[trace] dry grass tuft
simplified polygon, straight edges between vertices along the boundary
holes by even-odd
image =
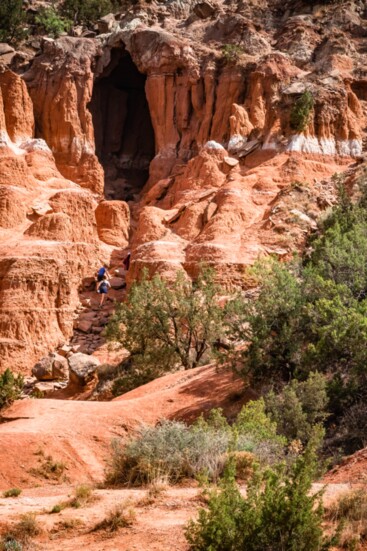
[[[6,498],[13,497],[17,497],[21,494],[22,490],[18,488],[12,488],[3,492],[3,497]]]
[[[35,537],[41,533],[41,528],[34,513],[26,513],[21,516],[18,522],[14,524],[2,538],[0,542],[0,551],[22,551],[26,545],[27,550],[30,544],[31,539]]]
[[[96,524],[92,531],[98,531],[103,530],[107,532],[115,532],[122,528],[131,527],[134,523],[136,519],[136,515],[134,510],[130,507],[127,507],[122,504],[115,507],[111,510],[103,520]]]
[[[367,493],[365,488],[360,488],[351,491],[341,496],[337,501],[327,508],[325,516],[327,520],[338,525],[340,534],[339,544],[340,548],[350,551],[358,551],[367,542]]]
[[[81,484],[75,488],[74,492],[74,496],[68,500],[55,505],[51,510],[50,513],[51,514],[59,513],[66,508],[72,507],[73,508],[79,508],[85,506],[89,503],[94,502],[97,498],[93,495],[93,491],[92,487],[86,484]]]
[[[65,479],[65,471],[67,467],[65,463],[61,461],[55,461],[52,456],[48,456],[41,460],[40,458],[40,464],[38,467],[30,469],[30,473],[37,477],[42,478],[48,480],[54,480],[58,481],[62,478]],[[43,453],[39,453],[40,456],[43,457]]]

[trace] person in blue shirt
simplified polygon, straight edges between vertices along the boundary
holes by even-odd
[[[97,281],[98,283],[102,281],[104,278],[105,275],[107,280],[109,280],[111,277],[108,271],[108,266],[109,265],[105,264],[98,270],[97,275]]]

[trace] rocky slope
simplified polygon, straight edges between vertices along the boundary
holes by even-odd
[[[167,375],[109,402],[93,402],[70,400],[39,400],[29,399],[17,401],[5,413],[0,426],[0,462],[2,466],[0,478],[0,488],[5,489],[17,485],[29,487],[44,482],[48,478],[38,471],[46,456],[51,456],[53,460],[67,465],[67,479],[73,483],[87,481],[96,483],[104,480],[106,462],[110,455],[110,443],[113,438],[130,436],[141,424],[155,424],[161,419],[173,418],[183,420],[192,421],[204,412],[216,407],[222,407],[229,416],[235,416],[243,404],[256,395],[248,388],[242,395],[243,381],[226,370],[218,371],[214,366],[205,366],[186,372],[181,372]],[[14,461],[15,457],[22,457],[22,461]],[[211,392],[214,386],[217,393]]]
[[[330,180],[331,175],[351,169],[363,153],[366,135],[367,83],[365,60],[367,16],[363,1],[329,4],[268,0],[204,2],[175,0],[136,5],[110,24],[110,32],[92,38],[43,39],[40,50],[24,64],[17,55],[5,54],[0,76],[0,347],[1,367],[27,372],[42,355],[71,339],[80,283],[104,260],[109,260],[128,244],[133,251],[128,283],[138,276],[143,267],[169,277],[181,266],[194,276],[201,261],[213,264],[224,283],[244,283],[246,266],[263,253],[285,257],[301,246],[320,213],[335,200],[335,187]],[[313,106],[304,130],[295,130],[290,120],[296,103],[306,90],[313,96]]]

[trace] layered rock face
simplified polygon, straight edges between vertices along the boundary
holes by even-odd
[[[113,248],[105,243],[125,246],[129,223],[128,208],[124,202],[115,201],[113,207],[117,214],[112,219],[116,221],[112,234],[110,216],[96,216],[99,197],[92,193],[96,187],[96,174],[103,174],[95,155],[85,153],[75,161],[74,134],[69,128],[58,142],[50,128],[50,144],[56,151],[55,156],[46,141],[35,137],[35,130],[39,125],[36,108],[34,118],[32,101],[22,78],[8,70],[3,70],[0,74],[0,269],[0,346],[1,369],[9,368],[27,373],[37,360],[50,350],[68,341],[73,332],[74,312],[79,302],[78,289],[83,278],[91,275],[103,260],[108,260]],[[83,187],[62,176],[63,161],[75,175],[75,181],[84,173]],[[53,110],[56,106],[49,100],[51,112],[47,114],[47,102],[43,114],[56,129],[58,119]],[[70,128],[78,130],[75,116]],[[97,167],[97,171],[85,169],[85,165]],[[59,146],[65,150],[63,158]],[[60,119],[61,132],[64,120]]]
[[[245,268],[263,253],[286,257],[302,246],[321,212],[335,201],[335,187],[330,176],[349,169],[362,154],[366,136],[367,86],[364,50],[366,22],[363,2],[353,1],[335,5],[260,0],[204,3],[174,1],[135,6],[120,18],[118,29],[95,39],[63,37],[57,40],[43,39],[42,49],[24,72],[16,74],[4,68],[0,74],[0,289],[1,366],[25,371],[40,357],[70,337],[80,281],[91,274],[102,259],[109,259],[115,250],[129,245],[132,251],[128,284],[138,277],[143,267],[170,277],[181,267],[194,276],[203,262],[214,265],[222,282],[245,284]],[[302,126],[296,122],[305,95],[312,98]]]

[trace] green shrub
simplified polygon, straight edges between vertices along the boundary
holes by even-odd
[[[290,116],[290,124],[292,129],[298,132],[302,132],[307,126],[314,103],[313,97],[310,91],[305,91],[296,101],[292,108]]]
[[[57,514],[61,512],[65,507],[66,506],[62,503],[54,505],[50,512],[50,514]]]
[[[176,369],[182,366],[186,369],[194,368],[206,359],[222,334],[226,311],[217,304],[217,297],[222,291],[214,282],[214,277],[212,271],[206,270],[201,272],[195,284],[185,277],[184,272],[178,272],[175,281],[170,285],[158,276],[149,280],[145,272],[143,279],[132,286],[127,302],[119,305],[106,330],[106,335],[109,340],[118,342],[132,354],[125,364],[127,367],[117,383],[122,391],[145,383],[169,371]],[[114,393],[118,393],[115,385]]]
[[[323,423],[327,420],[326,407],[330,416],[328,436],[333,438],[327,445],[338,446],[339,452],[352,452],[364,445],[367,438],[365,428],[365,408],[361,407],[367,396],[367,200],[367,183],[365,175],[359,182],[359,200],[353,203],[345,192],[340,193],[339,204],[320,225],[320,230],[311,238],[307,257],[287,263],[270,260],[259,262],[249,273],[259,285],[256,298],[250,301],[231,301],[227,308],[227,339],[230,349],[225,355],[224,362],[231,363],[237,372],[241,370],[246,382],[261,388],[271,380],[278,395],[271,393],[266,399],[267,406],[273,420],[277,422],[278,431],[289,439],[307,442],[312,426],[316,423]]]
[[[21,543],[17,541],[11,536],[4,536],[0,542],[0,550],[3,551],[23,551],[23,547]]]
[[[124,448],[116,440],[113,445],[113,462],[109,482],[120,483],[140,484],[149,483],[162,477],[166,478],[171,482],[175,482],[184,477],[191,477],[205,469],[212,472],[208,473],[213,477],[217,476],[223,468],[225,460],[224,456],[229,444],[229,436],[221,432],[209,434],[201,430],[193,431],[183,423],[172,421],[163,421],[155,427],[144,427],[138,438],[130,440]]]
[[[113,441],[111,466],[107,482],[115,484],[141,484],[164,478],[173,483],[185,477],[203,477],[215,481],[220,476],[233,453],[240,452],[251,452],[253,461],[257,460],[264,464],[278,463],[284,456],[285,439],[276,434],[276,425],[266,418],[264,411],[264,401],[258,405],[254,401],[245,407],[234,425],[230,426],[220,410],[213,410],[206,420],[202,417],[191,426],[175,421],[163,421],[155,427],[143,427],[138,437],[132,438],[124,445],[118,440]],[[249,457],[248,453],[245,458],[247,467]]]
[[[26,17],[25,12],[23,9],[23,4],[22,0],[2,0],[0,4],[0,42],[11,42],[21,38],[24,36],[24,26]]]
[[[60,36],[63,32],[68,31],[72,23],[61,17],[53,6],[50,7],[42,7],[39,12],[35,17],[35,21],[41,31],[52,37],[56,38]]]
[[[266,413],[264,399],[260,399],[255,401],[251,401],[242,409],[237,418],[234,427],[237,430],[238,434],[251,434],[253,439],[259,442],[266,440],[273,440],[283,445],[285,444],[282,438],[277,435],[277,423],[271,420],[269,416]]]
[[[304,380],[310,371],[321,371],[331,375],[329,387],[334,389],[330,402],[334,410],[343,408],[337,403],[336,392],[344,391],[344,403],[347,398],[346,393],[364,385],[367,356],[367,282],[365,270],[366,259],[367,211],[362,205],[345,204],[334,210],[330,219],[324,222],[324,233],[312,241],[312,252],[307,262],[295,261],[287,265],[276,261],[259,263],[252,272],[259,278],[260,290],[256,300],[240,306],[237,323],[232,324],[230,336],[234,342],[249,343],[231,358],[237,368],[242,361],[244,377],[252,376],[256,381],[262,381],[271,377],[274,382],[285,381],[295,378]],[[344,390],[333,383],[333,378],[339,376],[344,382]]]
[[[257,300],[244,303],[236,300],[229,304],[231,323],[226,336],[234,342],[233,351],[224,354],[224,361],[231,361],[236,369],[241,368],[245,378],[250,376],[257,380],[263,380],[271,375],[272,380],[289,380],[298,366],[300,351],[300,344],[303,340],[305,319],[304,314],[305,295],[299,275],[300,267],[296,262],[288,266],[276,261],[268,262],[259,262],[252,270],[253,278],[258,278],[260,285],[260,291]],[[243,343],[239,349],[237,343]]]
[[[232,44],[224,44],[221,49],[223,58],[224,58],[227,63],[234,62],[236,62],[239,58],[243,51],[242,47],[240,45]]]
[[[72,20],[74,24],[83,24],[89,26],[94,24],[100,18],[108,13],[113,11],[114,7],[113,3],[109,0],[63,0],[61,4],[61,14],[68,19]]]
[[[262,551],[266,550],[277,551],[319,551],[329,549],[334,542],[323,535],[322,525],[323,519],[322,497],[320,493],[310,495],[311,485],[317,470],[316,443],[314,438],[305,451],[304,455],[298,458],[288,471],[284,465],[272,470],[267,470],[263,473],[255,473],[248,485],[246,498],[242,497],[234,479],[234,470],[229,470],[220,490],[210,493],[207,509],[201,509],[197,522],[191,521],[186,530],[186,537],[193,551],[199,551]]]
[[[6,498],[13,497],[17,497],[21,494],[22,490],[18,488],[12,488],[8,490],[3,492],[3,497]]]
[[[314,429],[315,424],[323,422],[327,418],[326,409],[328,403],[325,377],[319,373],[311,373],[306,381],[301,382],[294,380],[283,388],[282,392],[277,394],[273,391],[269,392],[265,398],[267,410],[277,426],[278,432],[283,435],[290,441],[295,440],[299,440],[304,443],[308,441]]]
[[[367,446],[367,427],[366,423],[367,417],[367,405],[364,399],[363,401],[358,401],[348,408],[345,408],[342,413],[340,425],[340,430],[343,441],[347,443],[347,448],[349,454],[359,449]],[[354,392],[358,395],[358,388]]]
[[[24,378],[20,375],[14,375],[8,368],[4,373],[0,375],[0,409],[8,406],[16,400],[20,398],[24,383]]]

